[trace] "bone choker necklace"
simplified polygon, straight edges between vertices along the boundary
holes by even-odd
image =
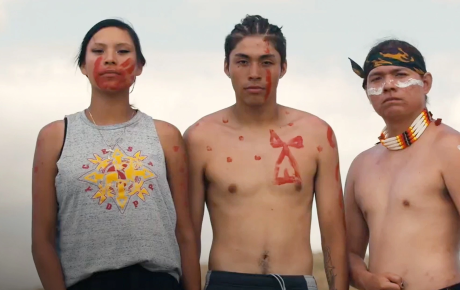
[[[393,151],[400,150],[404,149],[410,146],[417,141],[429,125],[433,121],[432,114],[425,108],[406,131],[394,137],[388,138],[387,126],[385,127],[379,137],[380,143],[388,149]],[[436,126],[440,124],[442,119],[438,119],[434,121]]]

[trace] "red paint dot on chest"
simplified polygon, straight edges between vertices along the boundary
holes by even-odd
[[[255,155],[254,159],[257,160],[255,161],[261,160],[261,156]]]
[[[229,122],[227,118],[223,118],[222,121],[224,123],[228,123]]]
[[[212,147],[208,146],[206,147],[207,151],[212,151]]]
[[[227,157],[227,162],[229,163],[233,161],[231,157]]]
[[[239,140],[242,141],[244,140],[244,137],[243,136],[239,136]]]
[[[292,126],[293,126],[293,123],[292,122],[287,125]]]
[[[324,149],[323,148],[322,146],[317,146],[317,151],[320,152]]]
[[[174,146],[173,148],[174,152],[178,152],[179,150],[179,146]]]

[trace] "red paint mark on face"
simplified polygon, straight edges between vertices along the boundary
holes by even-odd
[[[336,146],[336,143],[333,132],[332,128],[329,126],[328,125],[327,132],[327,139],[329,143],[329,145],[333,148],[337,147]]]
[[[85,192],[89,192],[93,190],[92,189],[91,186],[88,186],[85,190]]]
[[[33,167],[33,172],[36,173],[38,172],[38,166],[34,166],[36,167]]]
[[[261,160],[261,156],[256,155],[255,154],[254,159],[257,161]]]
[[[228,163],[232,162],[232,158],[231,157],[227,157],[227,161]]]
[[[195,127],[196,126],[199,126],[200,124],[201,123],[196,123]]]
[[[149,162],[148,165],[153,166],[153,163],[151,162]]]
[[[103,57],[98,57],[94,64],[93,76],[98,87],[104,90],[117,91],[128,89],[133,84],[135,77],[132,75],[135,69],[135,62],[130,58],[128,59],[118,66],[112,66],[110,67],[103,65]]]
[[[335,170],[335,177],[336,181],[339,181],[340,168],[339,163],[338,163]]]
[[[244,140],[244,137],[243,136],[239,136],[239,140],[242,141]]]
[[[293,123],[292,122],[287,125],[292,126],[293,126]]]
[[[272,85],[271,72],[269,69],[266,69],[266,91],[265,100],[267,100],[270,94]]]
[[[212,151],[212,147],[208,146],[206,147],[207,151]]]
[[[82,168],[85,169],[89,169],[89,165],[83,165]]]
[[[229,122],[227,118],[223,118],[222,121],[224,123],[228,123]]]
[[[264,53],[269,54],[270,52],[270,41],[267,39],[264,40],[264,41],[266,45],[264,52]]]
[[[133,205],[135,206],[136,209],[138,206],[138,201],[133,201]]]
[[[280,138],[275,132],[274,130],[270,130],[270,145],[274,148],[282,148],[281,152],[276,162],[275,169],[275,185],[282,185],[288,183],[292,183],[301,184],[301,178],[299,172],[298,165],[294,157],[291,152],[289,147],[298,148],[298,149],[303,148],[303,139],[301,136],[297,136],[285,143]],[[290,176],[286,168],[282,177],[279,176],[280,166],[281,162],[287,157],[294,171],[294,176],[291,175]]]
[[[112,208],[112,206],[109,202],[106,207],[107,210],[111,210]]]
[[[318,153],[319,151],[320,153],[323,149],[323,147],[321,146],[317,146]]]
[[[179,150],[179,146],[174,146],[173,148],[174,152],[178,152]]]
[[[128,147],[128,152],[132,152],[133,151],[133,147]]]

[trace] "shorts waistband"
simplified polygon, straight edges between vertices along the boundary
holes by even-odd
[[[280,286],[280,289],[293,288],[313,290],[317,290],[317,284],[315,278],[309,275],[289,275],[267,274],[253,274],[232,272],[220,271],[208,271],[206,276],[205,287],[209,285],[231,285],[252,287],[250,286],[259,287],[267,287]]]

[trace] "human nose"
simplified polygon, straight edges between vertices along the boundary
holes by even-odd
[[[116,51],[112,49],[108,49],[106,52],[104,62],[107,65],[115,65],[117,63],[116,59]]]
[[[388,76],[385,78],[384,87],[383,85],[384,91],[394,90],[396,86],[395,85],[395,81],[393,77],[392,76]]]
[[[260,68],[258,64],[256,63],[252,63],[249,68],[249,79],[252,80],[257,80],[261,79]]]

